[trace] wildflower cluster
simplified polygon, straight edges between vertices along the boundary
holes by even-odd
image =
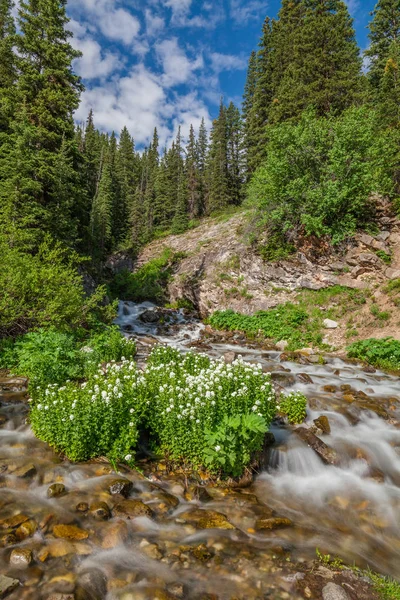
[[[30,417],[32,428],[36,436],[64,453],[72,460],[77,461],[86,460],[96,456],[107,455],[116,459],[122,459],[129,455],[131,449],[136,446],[139,428],[143,420],[147,406],[146,388],[144,374],[138,371],[134,362],[125,359],[119,364],[111,363],[104,369],[100,368],[84,383],[68,382],[64,385],[50,384],[41,393],[39,399],[33,402]]]
[[[263,374],[261,365],[247,364],[241,358],[228,365],[222,360],[216,361],[203,354],[192,354],[182,355],[174,349],[161,347],[152,352],[146,374],[146,379],[153,398],[149,424],[159,440],[161,447],[173,460],[188,461],[194,465],[207,465],[210,470],[216,471],[223,470],[226,474],[239,475],[250,460],[252,453],[261,449],[264,435],[276,412],[275,398],[269,374]]]
[[[281,394],[279,404],[277,408],[280,413],[288,417],[288,421],[292,424],[298,424],[302,423],[305,419],[307,415],[306,406],[307,408],[307,398],[300,392],[292,392],[288,394]]]
[[[207,355],[190,353],[184,355],[171,348],[158,346],[151,354],[145,372],[139,371],[133,361],[124,359],[119,363],[113,362],[91,374],[85,383],[68,382],[63,385],[52,384],[40,389],[32,401],[31,424],[36,435],[75,461],[84,460],[100,455],[107,455],[113,459],[130,463],[134,455],[140,429],[147,429],[156,444],[170,459],[196,467],[205,466],[211,471],[238,476],[251,461],[254,454],[262,448],[264,435],[276,413],[275,398],[270,376],[262,372],[261,365],[247,364],[240,358],[230,365],[221,360],[211,360]]]

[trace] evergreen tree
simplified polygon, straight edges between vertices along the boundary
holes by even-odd
[[[3,131],[7,131],[9,127],[9,121],[12,115],[13,103],[13,90],[16,79],[16,73],[15,56],[13,50],[13,46],[15,39],[15,27],[12,15],[13,2],[10,0],[0,0],[0,135]]]
[[[135,144],[127,128],[125,126],[121,131],[115,167],[118,180],[119,190],[119,207],[117,219],[119,223],[118,227],[119,231],[118,238],[121,241],[127,238],[129,223],[129,216],[131,212],[134,192],[138,183],[138,175],[137,162],[135,152]]]
[[[242,113],[244,128],[244,147],[246,152],[246,156],[249,157],[252,153],[254,141],[254,134],[252,130],[252,121],[251,117],[254,104],[257,81],[257,69],[258,63],[256,51],[252,51],[249,61],[242,106]],[[247,165],[247,171],[250,171],[249,165]]]
[[[199,130],[197,145],[198,176],[199,178],[199,194],[198,203],[200,216],[205,213],[208,200],[208,190],[207,165],[207,160],[209,147],[208,140],[208,136],[204,118],[202,119]]]
[[[243,171],[243,133],[241,115],[239,109],[231,102],[226,110],[227,162],[229,203],[240,205],[242,201]]]
[[[101,260],[105,258],[107,251],[111,250],[112,232],[112,222],[114,198],[113,176],[112,172],[110,150],[107,150],[102,160],[101,171],[101,175],[98,190],[93,202],[91,214],[90,224],[93,249],[93,256]]]
[[[272,65],[276,74],[273,80],[274,90],[270,117],[274,122],[299,117],[305,108],[314,106],[318,115],[322,116],[330,113],[338,114],[361,99],[362,92],[361,71],[361,62],[352,21],[345,3],[341,0],[301,0],[296,2],[284,2],[280,14],[279,22],[274,29],[275,54]],[[282,76],[276,71],[282,69],[282,64],[284,68]]]
[[[368,78],[371,84],[375,97],[380,106],[382,115],[387,124],[400,125],[400,57],[400,0],[379,0],[372,14],[373,18],[369,26],[370,30],[369,36],[371,43],[365,54],[370,60]]]
[[[225,208],[229,202],[228,162],[228,149],[227,130],[226,109],[221,100],[219,116],[213,123],[210,139],[209,166],[209,182],[208,213]]]
[[[191,124],[190,129],[189,138],[186,153],[186,168],[187,178],[188,202],[189,218],[193,219],[201,214],[200,199],[200,180],[198,166],[198,147],[196,140],[193,126]]]
[[[7,229],[11,225],[3,222],[5,211],[12,220],[14,235],[18,230],[21,235],[19,242],[29,247],[36,247],[45,232],[50,232],[63,239],[72,241],[75,230],[71,225],[70,199],[68,205],[60,203],[57,170],[63,145],[74,138],[73,112],[78,106],[82,87],[79,79],[72,71],[71,62],[80,55],[69,43],[70,34],[65,28],[68,21],[65,12],[66,0],[28,0],[20,4],[18,24],[20,30],[16,38],[18,77],[15,86],[14,113],[7,149],[3,149],[0,171],[0,177],[3,181],[2,191],[7,207],[0,216],[1,225]],[[75,175],[72,171],[69,177],[72,181]]]
[[[174,148],[175,152],[174,156],[175,160],[173,163],[173,173],[176,184],[176,202],[172,224],[172,231],[177,234],[186,231],[188,224],[188,191],[186,175],[182,155],[181,130],[179,126]]]

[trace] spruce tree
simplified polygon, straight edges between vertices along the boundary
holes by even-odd
[[[70,203],[62,205],[59,198],[57,169],[63,144],[74,139],[73,113],[78,106],[82,86],[79,79],[72,71],[72,61],[81,55],[69,43],[70,33],[65,29],[68,22],[65,11],[66,0],[28,0],[20,3],[18,23],[20,30],[14,41],[19,55],[17,59],[18,77],[15,86],[14,108],[7,150],[3,154],[0,178],[6,176],[3,187],[7,198],[8,212],[12,219],[14,234],[18,231],[25,247],[36,247],[45,232],[51,232],[61,239],[72,241],[75,229],[71,224]],[[70,180],[76,176],[71,166]]]
[[[244,146],[246,153],[246,157],[248,157],[252,154],[252,150],[254,143],[254,133],[251,128],[253,124],[251,119],[252,111],[254,104],[257,81],[257,64],[258,66],[257,53],[252,50],[249,61],[242,106],[242,114],[244,130]],[[247,163],[246,171],[250,172],[250,168]]]
[[[188,143],[186,151],[186,167],[187,179],[188,201],[189,218],[192,219],[200,215],[201,211],[200,202],[200,181],[198,165],[198,146],[196,140],[193,126],[191,124]]]
[[[177,137],[175,141],[175,160],[173,170],[174,168],[174,177],[176,184],[176,201],[173,220],[172,223],[172,231],[177,234],[186,231],[188,224],[188,192],[187,181],[182,153],[181,130],[179,126]]]
[[[226,109],[221,101],[218,119],[214,120],[210,138],[211,140],[208,161],[209,193],[207,210],[208,214],[226,207],[229,202],[228,162],[228,149],[227,132]]]
[[[209,150],[208,135],[204,118],[202,119],[199,130],[197,145],[198,174],[199,180],[199,198],[198,203],[200,216],[205,213],[208,200],[208,192],[207,163],[208,152]]]
[[[274,122],[289,119],[298,119],[305,108],[314,106],[318,115],[339,114],[353,104],[361,100],[362,95],[361,62],[352,21],[345,3],[340,0],[304,0],[298,2],[284,3],[280,16],[280,23],[275,27],[276,53],[273,62],[273,69],[279,69],[283,63],[284,69],[282,77],[278,83],[273,78],[274,88],[270,117]]]
[[[107,150],[102,160],[101,171],[101,175],[97,193],[93,202],[91,214],[90,225],[93,248],[93,256],[101,261],[105,258],[107,251],[111,250],[112,236],[112,225],[113,215],[114,195],[113,176],[112,172],[110,151]]]
[[[369,26],[370,30],[369,36],[371,43],[365,54],[370,60],[368,77],[373,90],[375,99],[378,103],[385,123],[392,125],[400,125],[399,105],[400,101],[400,0],[379,0],[372,14],[373,18]]]
[[[115,169],[119,187],[119,209],[117,218],[119,222],[119,241],[125,240],[128,233],[129,223],[129,216],[131,211],[134,191],[138,183],[137,162],[135,152],[135,145],[133,140],[126,127],[124,127],[121,132],[116,159]]]
[[[227,160],[228,182],[228,187],[229,203],[236,205],[240,205],[243,197],[243,173],[244,169],[243,160],[243,130],[241,116],[239,109],[231,102],[226,110]]]
[[[12,15],[13,2],[10,0],[0,0],[0,134],[9,129],[9,122],[13,112],[14,92],[13,88],[16,80],[16,58],[12,48],[15,41],[15,27]]]

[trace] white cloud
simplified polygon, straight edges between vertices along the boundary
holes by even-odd
[[[70,0],[69,6],[69,10],[76,18],[81,17],[84,12],[85,16],[92,27],[96,27],[106,37],[112,40],[119,41],[127,45],[131,45],[140,32],[140,21],[128,11],[121,8],[115,8],[115,2],[112,0]]]
[[[103,52],[99,43],[92,39],[88,38],[84,39],[74,38],[73,43],[74,48],[82,52],[82,57],[76,60],[74,66],[77,74],[86,79],[104,78],[121,68],[121,63],[117,55],[110,52]]]
[[[268,1],[264,0],[230,0],[230,15],[232,19],[242,26],[251,20],[260,18],[260,13],[264,14],[268,6]]]
[[[360,4],[359,0],[344,0],[348,7],[350,13],[354,16],[358,9]]]
[[[146,28],[146,32],[148,36],[153,37],[161,32],[165,27],[165,20],[161,17],[150,10],[146,8],[145,14]]]
[[[166,87],[170,87],[188,82],[193,72],[203,67],[203,59],[200,54],[195,60],[191,61],[183,50],[179,47],[177,38],[173,38],[168,40],[165,40],[156,45],[155,49],[159,60],[163,68],[162,82]]]
[[[215,52],[210,54],[211,61],[211,65],[214,72],[219,73],[223,71],[238,70],[242,70],[246,69],[247,65],[247,61],[242,57],[227,54],[223,54]]]

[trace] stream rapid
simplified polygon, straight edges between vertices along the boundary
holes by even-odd
[[[7,597],[11,600],[101,600],[139,600],[184,598],[201,600],[299,598],[293,583],[300,577],[299,566],[315,559],[316,550],[338,556],[346,562],[400,579],[400,378],[327,355],[325,364],[319,364],[314,355],[305,356],[301,363],[287,361],[281,352],[264,350],[245,343],[240,335],[203,337],[204,325],[180,311],[167,311],[160,320],[157,307],[150,303],[137,304],[122,302],[117,321],[123,332],[138,341],[138,363],[143,362],[155,343],[165,343],[186,351],[197,345],[215,359],[233,352],[241,355],[245,361],[261,363],[265,372],[271,372],[276,387],[304,392],[308,399],[307,426],[323,415],[328,418],[331,433],[318,433],[318,437],[336,451],[339,461],[334,465],[327,464],[287,425],[279,420],[272,425],[275,443],[268,449],[264,469],[249,488],[237,489],[190,484],[182,473],[167,473],[162,463],[153,467],[143,461],[143,474],[123,468],[117,475],[106,461],[71,464],[34,437],[26,421],[28,409],[22,382],[15,378],[0,383],[0,573],[20,583]],[[73,525],[81,530],[62,538],[54,535],[54,524]],[[132,483],[125,498],[112,492],[116,478]],[[59,482],[65,486],[64,494],[49,498],[48,487]],[[12,550],[22,550],[19,560],[10,559]]]

